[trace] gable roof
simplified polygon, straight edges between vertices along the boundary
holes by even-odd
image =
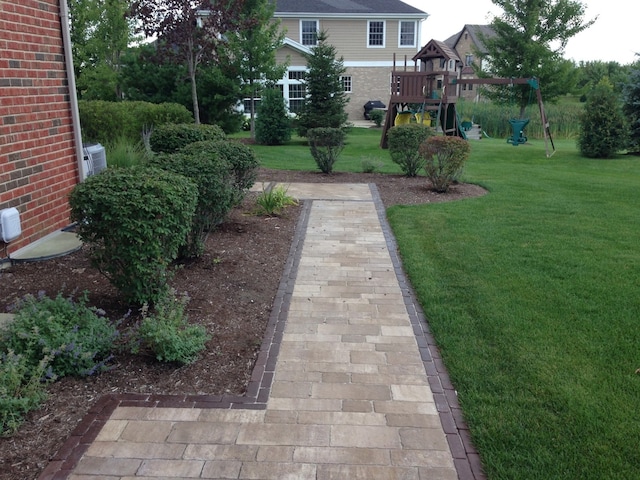
[[[431,39],[412,59],[413,61],[424,60],[435,58],[443,58],[446,60],[452,60],[460,61],[460,60],[457,54],[453,49],[443,42]]]
[[[465,24],[462,30],[454,35],[446,39],[444,43],[453,49],[454,48],[465,31],[467,31],[471,37],[474,44],[482,53],[486,53],[486,48],[480,38],[482,36],[489,38],[496,36],[495,32],[490,25],[483,25]]]
[[[399,0],[276,0],[275,17],[295,17],[307,16],[311,14],[317,15],[338,16],[376,17],[384,15],[407,17],[426,18],[428,14]]]

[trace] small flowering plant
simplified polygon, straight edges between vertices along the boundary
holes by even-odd
[[[102,310],[88,307],[86,292],[76,300],[73,296],[65,297],[59,294],[54,298],[49,298],[41,292],[36,296],[28,295],[19,300],[13,307],[15,319],[2,334],[0,345],[3,351],[11,351],[23,357],[31,365],[35,367],[45,358],[49,359],[47,371],[50,376],[62,377],[67,375],[80,376],[92,375],[106,369],[118,334],[115,324],[105,317]]]

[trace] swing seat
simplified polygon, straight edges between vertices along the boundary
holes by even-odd
[[[511,143],[513,146],[517,146],[523,144],[527,142],[527,138],[524,134],[524,130],[530,121],[530,119],[510,119],[509,122],[512,128],[512,136],[507,139],[507,143]]]

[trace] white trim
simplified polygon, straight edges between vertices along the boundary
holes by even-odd
[[[370,13],[357,13],[353,14],[339,13],[311,13],[301,12],[297,13],[293,12],[275,12],[273,16],[276,18],[300,19],[305,18],[316,18],[320,15],[322,18],[355,19],[375,19],[394,20],[407,19],[426,20],[430,15],[426,13],[406,14]]]
[[[300,52],[301,53],[310,54],[312,53],[312,49],[293,40],[288,37],[285,37],[283,41],[283,46],[287,46],[291,48]]]
[[[343,64],[345,68],[390,68],[394,67],[393,61],[344,61]]]
[[[386,20],[380,19],[373,20],[367,20],[366,43],[366,48],[382,49],[386,48]],[[371,25],[373,22],[378,23],[382,23],[382,45],[370,45]]]

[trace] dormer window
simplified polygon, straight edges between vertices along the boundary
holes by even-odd
[[[301,40],[301,44],[307,46],[313,46],[317,45],[318,31],[318,20],[301,20],[300,24]]]

